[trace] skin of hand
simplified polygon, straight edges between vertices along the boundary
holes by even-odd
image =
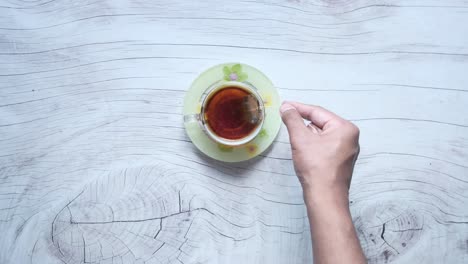
[[[353,168],[359,152],[359,131],[358,127],[329,111],[317,106],[312,106],[294,102],[283,103],[281,108],[282,118],[287,127],[291,142],[293,160],[295,169],[300,181],[305,188],[327,188],[335,192],[339,195],[347,194],[350,185]],[[303,118],[311,122],[308,126],[304,124]],[[328,177],[320,177],[325,174]]]
[[[292,102],[284,102],[280,109],[281,116],[288,130],[291,145],[294,168],[303,188],[304,198],[308,213],[311,230],[314,258],[314,263],[318,264],[329,263],[366,263],[365,257],[360,246],[352,221],[349,209],[349,189],[355,162],[359,153],[359,128],[352,123],[321,107]],[[306,126],[304,119],[311,122]]]

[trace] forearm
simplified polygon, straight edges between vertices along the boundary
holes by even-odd
[[[347,191],[323,190],[315,191],[310,188],[304,188],[304,197],[309,217],[312,239],[314,260],[314,264],[343,263],[357,264],[366,263],[352,220],[349,209]]]
[[[287,102],[282,105],[280,110],[281,116],[288,129],[290,139],[295,171],[302,185],[310,223],[315,264],[340,263],[362,264],[366,262],[353,225],[349,209],[348,198],[348,190],[350,185],[355,162],[359,153],[359,128],[350,122],[325,109],[317,106],[307,105],[295,102]],[[304,119],[310,121],[309,125],[304,125]]]

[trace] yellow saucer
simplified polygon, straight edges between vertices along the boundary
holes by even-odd
[[[279,132],[281,121],[279,113],[280,101],[278,93],[272,83],[262,72],[251,66],[239,63],[226,63],[212,67],[205,71],[195,79],[185,96],[183,112],[186,132],[196,147],[205,154],[214,159],[226,162],[236,162],[248,160],[260,154],[270,146]],[[251,141],[241,146],[233,147],[222,145],[212,140],[204,131],[198,121],[188,117],[201,113],[201,102],[203,95],[207,89],[217,83],[221,84],[225,82],[233,80],[249,84],[256,88],[264,103],[265,109],[265,119],[260,133]]]

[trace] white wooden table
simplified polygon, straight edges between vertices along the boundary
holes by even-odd
[[[460,0],[253,1],[61,0],[5,0],[0,3],[0,263],[312,263],[309,229],[300,186],[293,170],[287,132],[283,127],[272,148],[259,158],[246,163],[228,164],[213,161],[198,152],[184,133],[181,113],[184,94],[193,79],[205,68],[223,62],[238,61],[253,65],[267,74],[278,88],[282,99],[322,105],[355,122],[361,129],[361,151],[351,189],[351,210],[362,244],[370,263],[468,263],[468,1]]]

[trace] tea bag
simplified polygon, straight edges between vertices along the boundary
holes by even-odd
[[[244,121],[245,120],[253,124],[255,124],[261,121],[262,117],[262,115],[258,100],[257,101],[256,97],[251,94],[249,94],[243,98],[244,117]]]

